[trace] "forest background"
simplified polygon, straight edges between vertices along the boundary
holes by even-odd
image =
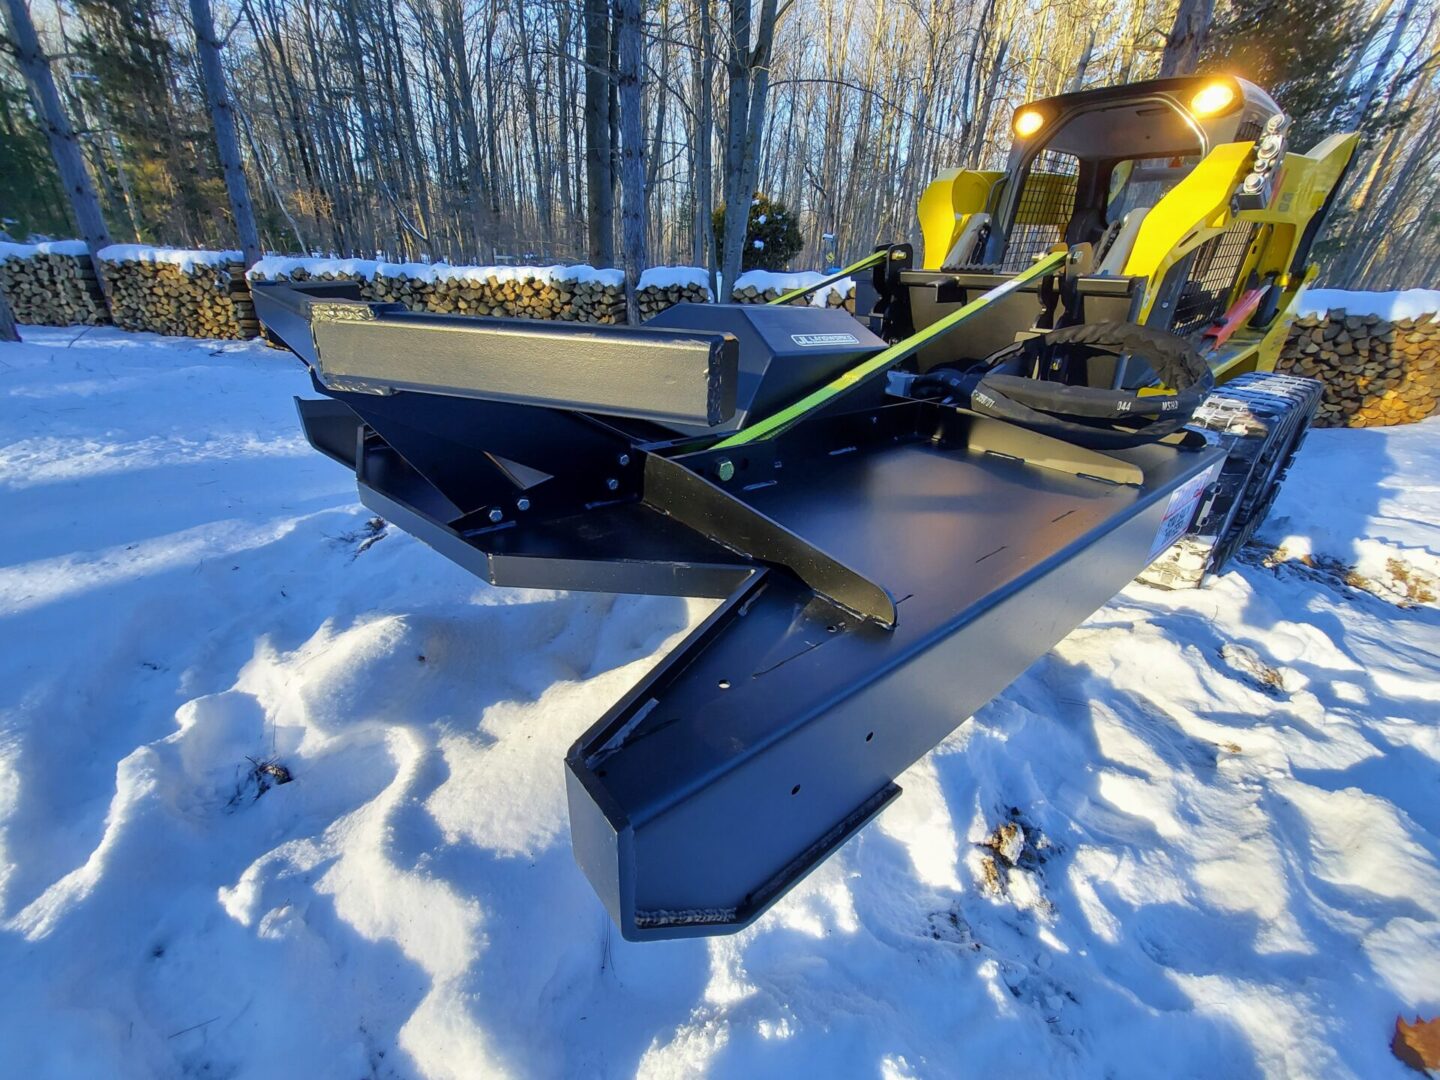
[[[1284,0],[373,0],[210,0],[7,0],[0,47],[0,227],[12,238],[87,236],[99,228],[121,242],[469,264],[588,262],[596,266],[688,264],[734,271],[739,260],[819,267],[858,257],[876,243],[916,238],[915,205],[921,189],[941,168],[1001,166],[1014,108],[1057,92],[1192,71],[1237,73],[1264,85],[1296,120],[1290,143],[1303,150],[1333,130],[1360,130],[1365,138],[1318,249],[1324,282],[1358,289],[1430,284],[1439,273],[1440,0],[1365,0],[1341,5]],[[103,221],[77,224],[34,85],[37,62],[46,68]],[[768,249],[739,230],[712,230],[716,209],[763,192]]]

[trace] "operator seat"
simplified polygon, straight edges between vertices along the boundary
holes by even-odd
[[[989,213],[977,212],[969,215],[966,223],[959,236],[942,262],[941,269],[949,271],[960,270],[972,265],[977,257],[977,249],[983,237],[987,235],[992,217]]]
[[[1117,222],[1112,223],[1097,248],[1097,261],[1094,272],[1098,276],[1120,276],[1134,248],[1141,227],[1151,208],[1146,206],[1137,206],[1129,211]]]

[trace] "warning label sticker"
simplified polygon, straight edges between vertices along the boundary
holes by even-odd
[[[1185,532],[1194,518],[1197,509],[1206,490],[1218,473],[1222,463],[1218,462],[1209,469],[1188,481],[1173,493],[1167,505],[1147,560],[1152,561],[1177,541]]]

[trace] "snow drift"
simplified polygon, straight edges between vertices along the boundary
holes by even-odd
[[[301,440],[290,397],[309,388],[294,358],[251,343],[177,341],[114,331],[36,330],[0,352],[6,407],[0,414],[0,633],[0,1043],[13,1076],[513,1076],[1406,1075],[1387,1050],[1395,1014],[1440,1011],[1440,612],[1426,593],[1440,567],[1440,420],[1391,431],[1319,431],[1310,438],[1267,527],[1265,549],[1196,594],[1128,588],[901,780],[906,795],[759,923],[735,938],[633,945],[618,938],[568,853],[562,753],[711,602],[490,589],[358,507],[351,478]]]

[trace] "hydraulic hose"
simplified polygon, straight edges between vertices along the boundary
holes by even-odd
[[[1089,448],[1118,449],[1156,441],[1182,428],[1214,385],[1213,373],[1198,352],[1180,337],[1127,322],[1107,322],[1066,327],[1023,340],[995,354],[968,371],[938,369],[917,378],[909,391],[915,397],[938,397],[988,415]],[[1021,370],[1045,370],[1058,348],[1086,353],[1132,354],[1147,361],[1170,392],[1141,395],[1130,391],[1073,386],[1012,373]]]

